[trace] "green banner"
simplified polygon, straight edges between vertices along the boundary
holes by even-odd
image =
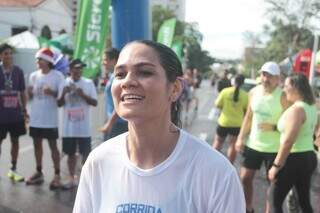
[[[174,41],[171,47],[174,52],[176,53],[180,60],[182,59],[183,43],[183,42],[179,40],[175,40],[177,41]]]
[[[90,78],[94,78],[100,70],[102,55],[104,49],[106,36],[108,27],[107,26],[108,17],[110,2],[110,0],[80,0],[80,11],[78,14],[76,29],[75,40],[75,47],[74,58],[80,58],[88,66],[84,69],[83,74],[84,76]]]
[[[176,22],[176,18],[172,18],[165,21],[164,21],[159,30],[157,37],[157,42],[161,43],[169,47],[171,47],[174,35]]]

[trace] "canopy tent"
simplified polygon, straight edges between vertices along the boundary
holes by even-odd
[[[5,43],[7,43],[15,48],[36,49],[38,49],[40,48],[39,44],[38,39],[35,35],[28,31],[26,31],[8,38],[3,41]]]

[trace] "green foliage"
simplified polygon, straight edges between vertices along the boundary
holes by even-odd
[[[257,48],[260,50],[255,53],[252,59],[245,61],[244,65],[247,72],[251,69],[257,70],[265,61],[274,60],[272,61],[280,62],[286,58],[291,57],[299,51],[299,50],[307,48],[312,49],[314,36],[312,31],[315,27],[314,24],[314,20],[320,20],[320,0],[264,0],[268,5],[267,14],[270,18],[270,24],[264,26],[264,36],[269,37],[263,48]],[[251,43],[255,41],[260,41],[259,37],[252,37],[253,34],[248,33],[245,36],[247,40],[251,39]]]
[[[196,23],[190,23],[179,20],[177,20],[175,31],[174,41],[177,40],[183,41],[184,47],[185,67],[191,67],[196,68],[202,73],[210,71],[210,66],[214,63],[215,59],[210,56],[208,51],[206,51],[201,48],[201,44],[203,36],[199,31]],[[152,24],[153,40],[157,40],[157,35],[161,25],[167,19],[176,17],[173,11],[167,8],[162,7],[164,6],[155,5],[152,9]]]
[[[265,33],[270,36],[270,40],[266,44],[264,51],[265,59],[268,60],[272,60],[280,62],[285,58],[292,54],[297,53],[300,49],[308,48],[312,49],[313,45],[313,36],[311,32],[307,29],[303,28],[299,28],[296,24],[284,24],[282,20],[277,19],[273,19],[271,23],[272,23],[272,28],[265,28]]]

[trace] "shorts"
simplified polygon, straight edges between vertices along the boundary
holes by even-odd
[[[0,124],[0,140],[6,139],[7,133],[9,133],[11,138],[17,138],[22,135],[26,134],[26,130],[24,121],[20,122],[14,123],[3,124]]]
[[[243,154],[243,159],[242,166],[249,169],[255,170],[259,170],[261,167],[262,163],[264,163],[267,170],[269,170],[271,167],[277,154],[278,153],[273,153],[261,152],[257,151],[246,146],[245,146]]]
[[[58,128],[44,128],[30,127],[29,130],[29,135],[34,138],[43,138],[47,139],[54,140],[58,139]]]
[[[237,136],[238,136],[238,135],[240,131],[240,127],[223,127],[219,125],[218,125],[216,130],[216,134],[221,137],[224,138],[228,135]]]
[[[91,150],[91,139],[90,137],[82,138],[77,138],[69,137],[71,138],[63,137],[62,140],[62,151],[68,155],[74,155],[76,152],[78,147],[79,151],[79,153],[84,156],[88,156]]]

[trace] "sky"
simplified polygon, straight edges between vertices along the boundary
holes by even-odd
[[[263,0],[186,0],[186,22],[197,22],[199,25],[199,31],[203,34],[204,38],[202,44],[202,48],[208,51],[212,57],[227,59],[241,58],[243,55],[244,46],[245,46],[243,33],[246,31],[250,31],[258,33],[262,31],[264,24],[269,22],[265,14],[266,3]]]

